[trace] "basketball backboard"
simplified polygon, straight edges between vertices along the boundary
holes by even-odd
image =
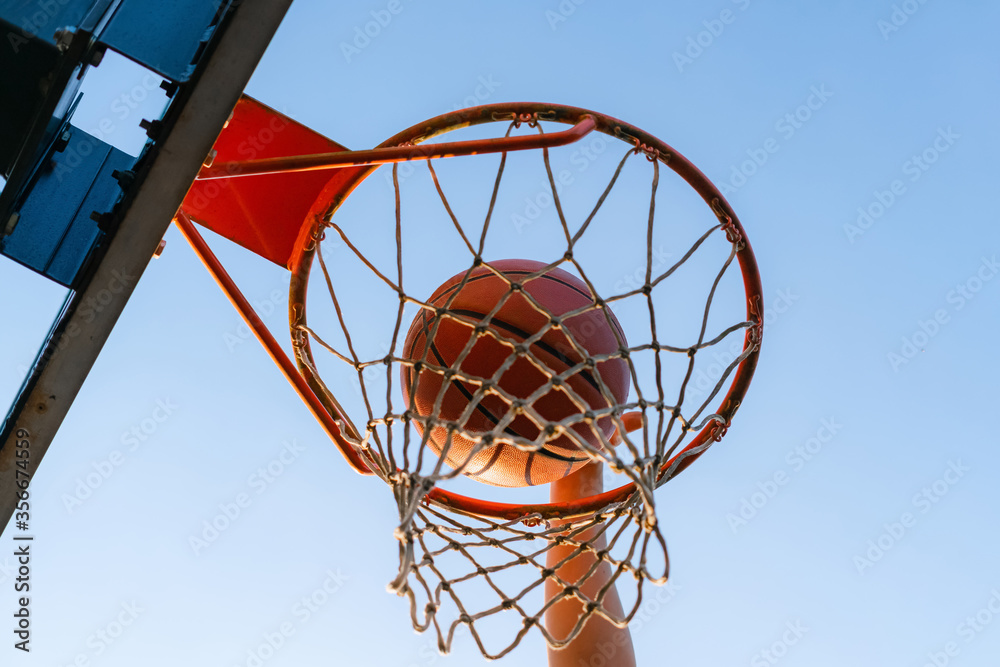
[[[0,429],[0,486],[23,488],[38,466],[180,204],[290,4],[290,0],[269,3],[197,2],[154,3],[143,0],[79,0],[56,3],[0,2],[0,59],[5,102],[0,109],[0,167],[5,181],[0,200],[0,252],[69,290]],[[140,155],[135,159],[71,124],[82,80],[110,49],[161,76],[168,102],[161,118],[136,120],[149,137]],[[6,525],[18,500],[12,492],[0,502],[0,520]],[[16,327],[16,317],[6,323]]]

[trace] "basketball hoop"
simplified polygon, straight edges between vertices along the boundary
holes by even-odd
[[[512,650],[532,627],[537,627],[553,648],[572,642],[592,614],[624,627],[639,610],[644,582],[664,583],[668,572],[666,545],[656,518],[654,490],[676,476],[724,436],[746,392],[757,362],[762,335],[761,282],[754,257],[743,226],[715,186],[676,150],[642,130],[602,114],[566,106],[522,103],[486,105],[442,115],[404,130],[375,149],[335,158],[355,170],[346,178],[331,179],[307,215],[291,257],[290,330],[299,371],[334,423],[327,430],[356,470],[372,472],[392,487],[399,509],[400,570],[390,589],[409,598],[414,627],[421,632],[434,625],[442,652],[449,650],[457,627],[467,626],[485,657],[497,658]],[[395,397],[399,366],[425,367],[401,353],[408,312],[426,312],[438,319],[457,316],[405,289],[404,239],[411,236],[403,222],[399,162],[422,159],[441,205],[441,218],[468,252],[429,257],[435,268],[452,260],[452,274],[469,276],[483,266],[499,275],[484,251],[489,240],[503,232],[491,217],[503,185],[509,153],[516,149],[540,156],[553,205],[553,225],[562,231],[562,245],[539,249],[546,267],[530,280],[558,267],[572,272],[592,292],[593,302],[578,312],[601,315],[636,302],[649,310],[646,337],[632,335],[607,357],[622,360],[630,369],[635,397],[623,402],[609,398],[610,408],[599,416],[585,412],[553,423],[535,411],[531,416],[541,429],[570,435],[590,457],[602,461],[629,481],[610,491],[564,503],[511,503],[459,494],[439,485],[462,474],[470,457],[502,442],[524,451],[537,451],[542,443],[504,434],[501,427],[488,434],[467,432],[461,423],[430,420],[422,436],[415,428],[415,412]],[[581,256],[587,234],[604,233],[623,249],[629,239],[616,236],[604,213],[620,175],[639,161],[648,165],[648,200],[634,245],[645,258],[639,284],[605,293]],[[549,158],[553,147],[579,139],[592,129],[622,148],[617,168],[587,214],[568,213]],[[352,281],[339,280],[322,247],[328,239],[387,292],[385,312],[395,312],[388,351],[380,357],[359,355],[343,305]],[[395,256],[382,265],[367,256],[352,231],[333,218],[357,186],[381,163],[391,164],[395,204],[394,235],[375,250]],[[710,248],[724,248],[719,265],[705,280],[703,309],[687,340],[669,343],[659,340],[656,300],[666,284]],[[652,239],[662,226],[656,208],[662,173],[674,174],[699,196],[708,222],[691,240],[679,260],[654,269]],[[434,163],[442,156],[477,155],[462,160],[481,160],[484,153],[499,153],[489,203],[477,240],[453,206]],[[588,597],[545,564],[543,554],[556,545],[568,545],[613,566],[614,576],[596,597]],[[685,409],[700,353],[742,334],[742,343],[694,408]],[[315,354],[317,346],[358,381],[365,412],[349,414],[321,374]],[[556,639],[541,624],[540,615],[565,596],[578,598],[586,608],[572,634]],[[427,431],[436,426],[477,442],[464,462],[443,463],[428,450]],[[307,317],[307,292],[314,268],[333,303],[333,334],[319,333]],[[712,302],[734,259],[739,264],[742,311],[720,326]],[[636,602],[622,617],[611,614],[601,605],[606,591],[625,573],[637,581]],[[478,626],[507,611],[520,618],[520,625],[500,649],[488,648]],[[493,125],[507,129],[501,137],[446,144],[429,142],[446,132]],[[479,396],[492,391],[509,403],[516,401],[488,378],[463,376],[459,362],[434,370],[475,384]],[[258,174],[274,169],[309,170],[333,167],[331,156],[257,164]],[[573,424],[611,418],[616,427],[597,444],[574,435]],[[494,597],[495,602],[476,612],[462,600],[460,589],[475,584]],[[538,608],[529,608],[528,599],[547,580],[558,582],[561,593]],[[514,568],[538,574],[519,590],[506,589],[497,579]],[[666,358],[681,359],[674,388],[667,394]],[[373,372],[387,383],[384,397],[365,386]],[[223,176],[233,168],[218,164],[203,177]],[[659,553],[663,570],[650,571],[648,562]],[[446,573],[443,562],[458,563],[464,572]],[[591,368],[602,360],[584,354],[581,364]],[[482,548],[491,550],[493,564],[483,565]],[[553,371],[547,382],[558,385],[565,378]],[[523,284],[508,279],[509,291],[522,291]],[[483,321],[467,320],[483,336]],[[560,317],[551,316],[551,327],[561,327]],[[562,132],[546,130],[561,125],[573,126]],[[596,534],[608,545],[595,549]],[[617,203],[636,204],[637,195]],[[569,334],[576,351],[585,349]]]

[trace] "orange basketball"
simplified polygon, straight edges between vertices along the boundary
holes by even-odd
[[[445,462],[456,468],[468,458],[476,436],[494,432],[502,421],[507,425],[497,435],[514,435],[535,441],[542,432],[532,418],[514,409],[508,400],[495,391],[487,391],[463,419],[480,384],[472,378],[489,380],[512,354],[515,359],[496,384],[515,399],[527,399],[548,383],[549,377],[562,373],[584,360],[561,329],[551,328],[528,349],[519,353],[512,348],[545,328],[551,318],[534,307],[522,292],[526,293],[556,318],[595,302],[589,289],[581,280],[558,267],[525,282],[529,276],[545,267],[543,263],[527,260],[501,260],[490,264],[518,287],[513,292],[507,282],[485,267],[476,267],[459,290],[465,271],[448,280],[436,290],[427,303],[463,318],[464,322],[423,309],[413,320],[403,347],[404,359],[420,362],[451,369],[471,338],[477,339],[452,378],[421,363],[416,379],[413,364],[401,365],[401,381],[406,407],[421,417],[430,417],[443,386],[447,382],[436,419],[456,423],[469,437],[455,430]],[[525,452],[510,444],[500,443],[485,448],[473,456],[464,474],[487,484],[508,487],[544,484],[567,475],[591,460],[567,434],[549,434],[539,451]],[[601,391],[596,372],[618,404],[625,403],[631,383],[627,363],[618,357],[597,363],[595,369],[581,368],[563,382],[592,409],[606,409],[612,404]],[[561,325],[590,356],[610,354],[626,344],[624,333],[610,309],[605,313],[596,308],[563,320]],[[530,404],[544,420],[555,423],[582,411],[562,386],[553,385]],[[583,439],[599,449],[601,440],[595,429],[610,437],[614,430],[613,419],[604,416],[591,425],[581,422],[571,427]],[[447,425],[433,425],[427,442],[439,456],[447,440]],[[483,320],[503,300],[502,304],[478,338],[474,323]],[[424,426],[415,419],[420,434]],[[437,329],[427,344],[436,321]]]

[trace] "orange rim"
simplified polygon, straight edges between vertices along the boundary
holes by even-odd
[[[597,131],[635,146],[673,171],[700,195],[723,225],[731,238],[738,238],[743,243],[737,254],[745,290],[747,319],[752,324],[745,333],[743,350],[747,355],[734,371],[732,383],[715,412],[724,420],[707,425],[683,448],[661,466],[658,487],[688,467],[714,442],[721,440],[746,393],[757,365],[762,335],[762,289],[758,267],[744,228],[729,204],[713,183],[687,159],[667,144],[650,134],[610,116],[570,106],[536,103],[500,103],[464,109],[441,115],[404,130],[376,147],[383,148],[420,143],[446,132],[481,124],[533,118],[576,126],[586,115],[594,118]],[[349,424],[350,420],[326,394],[312,370],[315,366],[308,337],[300,333],[299,325],[306,325],[306,293],[317,242],[324,221],[329,220],[355,188],[376,169],[376,164],[338,170],[317,198],[304,221],[290,266],[292,272],[289,303],[290,329],[299,370],[331,415]],[[457,494],[440,488],[432,488],[425,497],[428,502],[456,512],[502,521],[511,521],[531,515],[538,519],[567,518],[589,514],[630,499],[638,490],[633,482],[615,489],[571,502],[529,504],[496,502]],[[341,435],[336,442],[343,453],[354,449]]]

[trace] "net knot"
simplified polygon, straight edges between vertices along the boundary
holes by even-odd
[[[634,141],[635,146],[633,150],[635,154],[643,153],[650,162],[656,161],[659,157],[660,153],[658,149],[642,142],[636,137]]]
[[[763,319],[759,297],[755,297],[749,304],[749,310],[751,314],[751,320],[752,324],[749,328],[747,334],[748,339],[751,344],[756,345],[760,343],[762,338],[763,324]]]
[[[538,123],[538,117],[537,113],[520,113],[515,116],[513,123],[515,128],[519,128],[522,124],[526,123],[530,127],[537,127]]]
[[[743,247],[743,237],[734,220],[723,208],[720,200],[717,198],[712,200],[712,207],[721,224],[721,228],[725,233],[728,241],[733,244],[740,251]]]
[[[726,434],[730,425],[729,422],[715,421],[711,436],[715,442],[720,442]]]
[[[502,602],[501,606],[503,610],[508,610],[512,608],[515,604],[513,600],[506,598]]]

